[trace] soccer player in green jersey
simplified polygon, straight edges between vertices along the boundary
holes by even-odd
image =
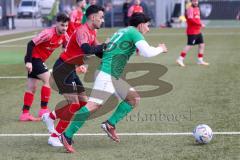
[[[95,80],[92,92],[86,105],[79,110],[75,115],[70,125],[66,131],[60,137],[65,147],[68,152],[75,152],[75,151],[72,145],[72,139],[74,134],[80,129],[91,114],[101,107],[112,94],[114,94],[122,100],[118,105],[115,112],[109,118],[107,121],[101,124],[101,128],[107,133],[110,138],[116,142],[120,142],[119,136],[116,134],[115,125],[129,113],[139,102],[140,98],[137,92],[133,88],[120,78],[121,75],[129,59],[134,53],[137,49],[140,55],[146,57],[152,57],[157,55],[161,53],[167,52],[166,44],[160,44],[156,47],[150,46],[144,39],[143,35],[149,31],[149,26],[150,18],[142,13],[136,13],[131,17],[130,22],[130,26],[126,28],[118,30],[111,38],[106,50],[103,53],[102,62],[98,69],[98,73]]]

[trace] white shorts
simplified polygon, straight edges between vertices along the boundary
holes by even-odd
[[[126,97],[129,91],[134,91],[134,88],[133,88],[125,81],[121,79],[117,79],[113,77],[109,74],[102,71],[97,71],[95,81],[93,87],[93,89],[89,98],[89,101],[96,103],[100,105],[104,104],[112,94],[114,94],[120,99],[124,100]]]

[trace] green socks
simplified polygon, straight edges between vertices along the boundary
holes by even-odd
[[[88,109],[84,106],[77,112],[73,119],[71,123],[65,132],[65,134],[68,138],[72,138],[75,133],[81,128],[90,115],[90,113]],[[114,126],[128,114],[133,109],[131,105],[124,101],[122,101],[118,106],[116,110],[108,120],[109,123]]]
[[[114,126],[121,120],[131,111],[132,111],[133,107],[131,105],[124,101],[122,101],[118,106],[116,110],[108,120],[109,123]]]
[[[77,112],[76,113],[71,123],[65,132],[65,134],[68,138],[72,138],[75,133],[81,128],[87,119],[90,115],[90,113],[88,109],[85,106],[83,107]]]

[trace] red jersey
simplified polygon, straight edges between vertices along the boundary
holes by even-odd
[[[80,10],[76,9],[72,11],[70,15],[70,20],[67,32],[70,37],[75,30],[77,28],[80,26],[83,18],[83,12]]]
[[[35,46],[33,50],[32,57],[35,58],[40,58],[44,63],[48,58],[53,52],[53,51],[61,45],[66,45],[68,40],[69,39],[67,34],[63,34],[59,35],[58,34],[56,30],[56,27],[51,27],[53,28],[49,28],[42,31],[39,35],[32,39],[33,43],[34,41]]]
[[[65,50],[60,56],[63,61],[67,63],[80,65],[83,64],[83,59],[84,53],[81,47],[82,44],[87,43],[91,46],[93,46],[97,44],[96,35],[96,30],[94,30],[90,29],[87,23],[86,23],[77,28],[77,29],[72,35],[69,41]]]
[[[128,13],[128,17],[130,17],[135,13],[143,13],[143,8],[139,5],[133,5],[129,8]]]
[[[192,6],[188,8],[186,12],[187,28],[186,32],[187,32],[188,35],[193,35],[200,34],[202,25],[201,23],[200,16],[200,12],[199,7],[192,7]]]

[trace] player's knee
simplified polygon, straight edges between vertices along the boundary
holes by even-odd
[[[35,94],[37,89],[37,86],[28,86],[27,91],[27,92],[31,92],[29,93]]]
[[[203,43],[199,45],[201,46],[199,47],[204,48],[205,47],[205,43]]]
[[[132,98],[127,101],[134,109],[137,105],[138,107],[138,105],[140,102],[140,96],[136,96]]]

